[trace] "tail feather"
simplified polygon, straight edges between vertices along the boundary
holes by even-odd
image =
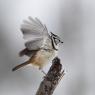
[[[15,71],[24,66],[28,65],[30,63],[27,61],[23,63],[14,67],[12,70],[13,71]]]

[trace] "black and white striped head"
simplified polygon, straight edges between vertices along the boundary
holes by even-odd
[[[58,45],[61,43],[63,43],[58,35],[56,35],[51,32],[51,36],[52,44],[53,47],[56,51],[58,49]]]

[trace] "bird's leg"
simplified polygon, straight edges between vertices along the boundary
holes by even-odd
[[[45,71],[41,68],[43,67],[39,67],[39,71],[40,69],[41,71],[44,75],[46,75]]]
[[[46,75],[46,73],[44,72],[45,71],[41,69],[41,72]]]

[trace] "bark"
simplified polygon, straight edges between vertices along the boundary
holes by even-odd
[[[64,69],[62,72],[62,66],[60,62],[60,60],[57,56],[52,62],[52,66],[50,68],[48,72],[44,78],[44,79],[41,83],[37,91],[36,95],[52,95],[55,89],[64,75]]]

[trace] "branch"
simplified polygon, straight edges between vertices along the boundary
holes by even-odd
[[[52,95],[56,87],[56,88],[60,81],[64,75],[64,70],[62,71],[62,65],[60,64],[60,59],[57,57],[52,61],[52,66],[50,68],[48,72],[44,78],[44,80],[41,82],[41,84],[40,84],[39,89],[37,91],[36,95]],[[62,71],[62,72],[61,71]]]

